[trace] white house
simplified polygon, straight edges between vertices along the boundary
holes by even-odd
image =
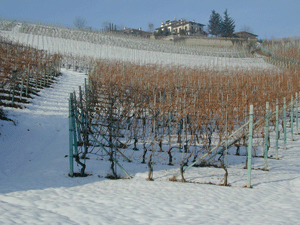
[[[180,34],[185,35],[200,34],[204,34],[203,27],[206,25],[198,23],[197,23],[194,21],[187,21],[183,19],[179,19],[181,20],[176,21],[178,20],[171,21],[169,20],[164,23],[164,22],[161,23],[161,27],[156,29],[157,32],[164,32],[167,28],[170,33],[171,34]]]

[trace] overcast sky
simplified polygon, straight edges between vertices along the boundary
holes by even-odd
[[[263,39],[300,36],[300,0],[184,0],[180,1],[174,0],[0,0],[0,16],[6,18],[12,19],[40,21],[57,23],[72,26],[76,17],[79,16],[83,18],[87,21],[87,25],[97,29],[101,29],[104,22],[108,21],[121,27],[137,28],[141,27],[144,30],[148,30],[148,22],[154,23],[154,28],[158,28],[162,21],[184,18],[184,19],[201,23],[207,25],[212,10],[214,10],[222,15],[227,8],[230,17],[234,18],[236,27],[234,31],[239,31],[245,25],[251,28],[253,32]]]

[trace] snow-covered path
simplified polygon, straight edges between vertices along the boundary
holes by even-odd
[[[69,142],[66,138],[68,134],[68,100],[70,92],[78,90],[78,85],[83,86],[86,75],[82,73],[76,73],[62,69],[63,75],[57,78],[57,82],[50,88],[44,89],[39,92],[39,96],[32,100],[32,104],[26,104],[26,108],[21,110],[17,109],[10,109],[9,112],[11,118],[17,122],[17,126],[13,126],[11,122],[0,121],[5,124],[1,129],[0,144],[1,146],[0,159],[1,192],[7,192],[49,187],[53,187],[53,180],[57,179],[57,171],[62,169],[62,164],[65,164],[64,155],[68,154],[67,148]],[[48,178],[43,180],[39,179],[43,175]],[[57,185],[62,185],[61,180],[57,180]]]
[[[229,167],[229,182],[233,187],[224,187],[213,185],[173,182],[168,181],[176,169],[160,170],[158,165],[154,169],[154,182],[146,181],[147,174],[143,166],[131,164],[125,166],[134,177],[132,180],[109,180],[102,178],[108,170],[107,162],[88,164],[87,170],[94,175],[84,178],[72,178],[68,177],[68,145],[68,99],[70,91],[77,90],[79,85],[83,85],[85,75],[70,71],[62,70],[63,74],[51,88],[43,90],[24,111],[15,109],[9,111],[9,115],[18,122],[16,126],[6,121],[0,121],[0,224],[300,224],[300,208],[300,157],[299,153],[300,137],[295,135],[295,142],[289,142],[288,150],[280,149],[280,160],[269,159],[269,171],[253,170],[252,183],[254,188],[248,189],[242,187],[246,182],[246,171],[242,169],[243,165]],[[212,181],[219,184],[223,173],[222,169],[210,168],[193,168],[187,172],[185,179],[195,181]],[[253,164],[255,168],[262,167],[263,161],[259,158],[253,158]],[[270,148],[270,155],[274,154],[274,149]]]
[[[22,112],[27,112],[31,114],[40,115],[50,115],[57,116],[68,117],[68,98],[70,93],[74,91],[78,92],[78,86],[84,87],[84,80],[87,76],[83,73],[74,73],[73,71],[69,71],[65,69],[62,69],[63,76],[59,76],[57,79],[57,83],[50,88],[42,89],[39,93],[39,97],[34,99],[32,103],[27,106],[28,110],[22,110]]]

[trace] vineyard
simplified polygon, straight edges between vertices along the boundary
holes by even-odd
[[[269,133],[276,130],[277,150],[280,129],[284,134],[285,145],[286,143],[287,112],[290,119],[289,123],[293,134],[293,126],[294,114],[298,119],[298,105],[299,75],[296,69],[283,71],[279,70],[224,71],[194,69],[181,67],[172,68],[149,65],[140,65],[100,60],[94,66],[89,74],[85,92],[79,91],[79,98],[74,93],[71,97],[70,108],[71,127],[70,140],[74,139],[75,149],[74,158],[82,167],[80,175],[84,175],[86,156],[93,154],[111,161],[111,173],[109,177],[116,178],[115,166],[117,165],[130,177],[123,167],[119,165],[118,158],[130,162],[136,162],[147,163],[149,170],[148,180],[153,180],[153,165],[160,163],[171,166],[176,165],[180,168],[183,181],[183,168],[192,162],[194,166],[217,165],[227,171],[229,159],[228,152],[234,152],[233,157],[240,155],[247,156],[248,137],[249,109],[251,104],[254,108],[253,116],[254,124],[254,140],[257,150],[254,156],[264,156],[265,164],[263,169],[267,170],[268,153],[270,146]],[[227,178],[224,178],[224,185],[227,185]],[[73,176],[73,170],[69,173]]]
[[[270,67],[264,63],[262,59],[253,57],[249,50],[239,45],[231,47],[190,46],[185,44],[169,42],[131,36],[127,36],[96,31],[84,31],[63,27],[24,23],[10,22],[3,20],[0,23],[0,29],[3,36],[38,49],[45,50],[52,54],[58,53],[63,55],[63,63],[75,65],[83,68],[89,65],[90,60],[107,59],[138,64],[173,65],[174,64],[189,67],[203,67],[221,69],[235,68],[240,67],[245,69],[250,68],[266,68]]]
[[[56,54],[52,55],[48,54],[44,51],[35,49],[11,42],[2,38],[0,40],[0,92],[1,96],[0,105],[6,107],[22,108],[22,105],[28,104],[33,97],[38,95],[38,93],[41,88],[48,87],[53,83],[55,77],[59,75],[59,70],[61,56]]]
[[[117,168],[121,169],[129,179],[133,176],[125,168],[135,164],[147,164],[148,180],[154,180],[153,171],[160,164],[166,170],[172,168],[174,176],[168,179],[176,182],[181,174],[181,181],[186,181],[183,173],[192,167],[216,167],[224,170],[223,185],[228,185],[228,169],[245,165],[248,170],[248,187],[251,187],[251,159],[254,157],[263,159],[263,167],[255,168],[268,171],[268,159],[278,159],[279,140],[283,140],[284,149],[287,145],[287,132],[292,136],[298,133],[299,71],[299,41],[278,42],[264,42],[260,50],[269,57],[258,57],[239,45],[232,48],[224,47],[193,46],[92,31],[84,31],[68,28],[16,22],[0,21],[1,35],[6,37],[1,39],[1,81],[1,104],[5,106],[22,107],[28,100],[37,95],[40,88],[49,87],[59,72],[60,67],[88,73],[85,86],[71,93],[69,100],[69,150],[70,176],[88,176],[86,169],[91,161],[111,162],[107,178],[120,178]],[[275,156],[271,155],[268,150],[275,150]],[[77,170],[74,170],[74,160],[77,164]],[[12,38],[22,44],[11,42]]]
[[[289,67],[294,66],[299,66],[300,60],[300,41],[298,40],[284,40],[280,41],[266,41],[263,46],[262,50],[265,54],[269,56],[269,57],[268,61],[274,64],[280,65],[280,66],[284,65]]]

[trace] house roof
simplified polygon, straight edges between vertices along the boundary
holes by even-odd
[[[259,36],[252,33],[244,31],[239,31],[241,32],[236,32],[232,34],[238,35],[241,34],[239,35],[246,34],[251,35],[256,37]]]

